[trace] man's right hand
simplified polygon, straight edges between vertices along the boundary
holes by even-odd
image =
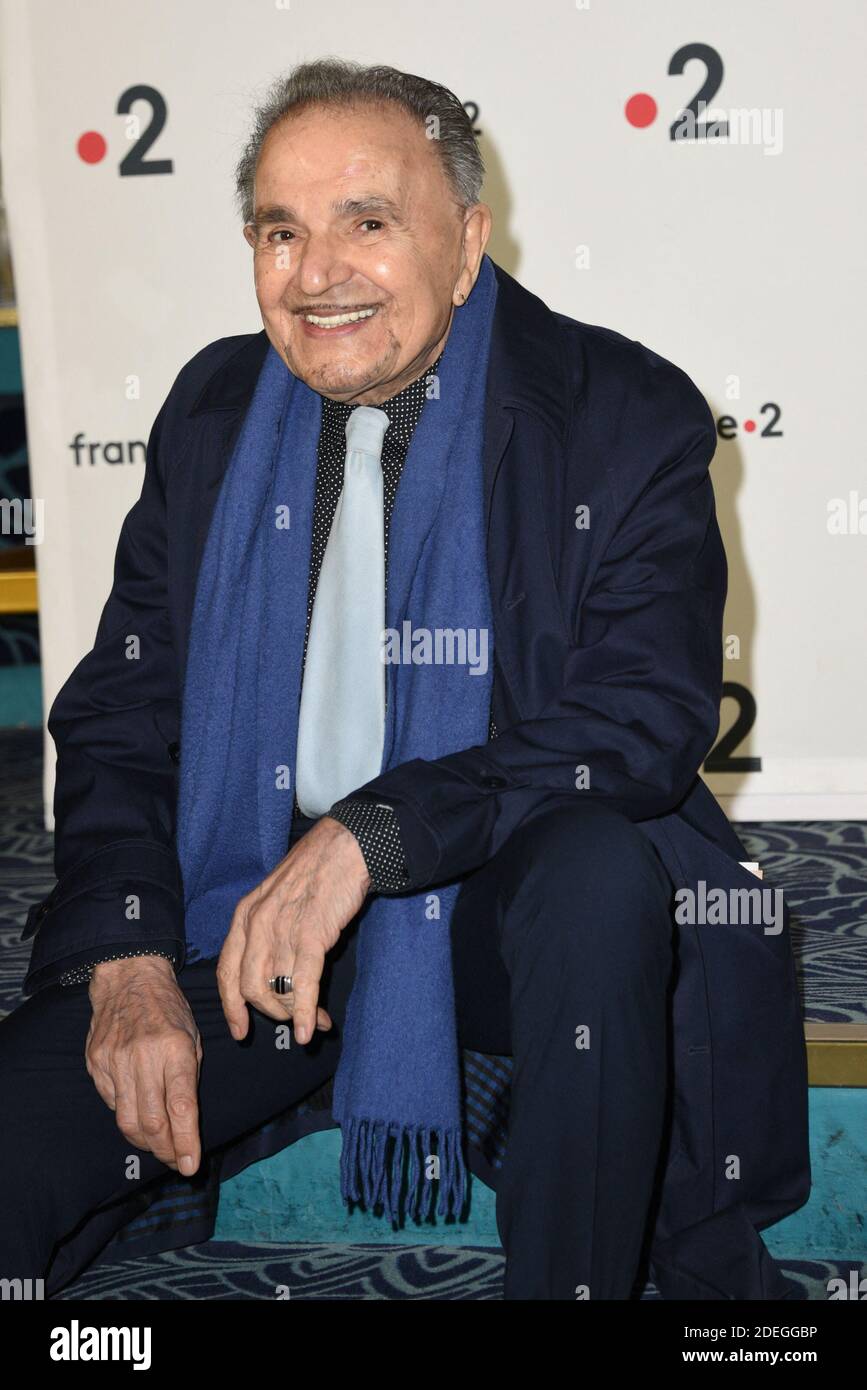
[[[136,1148],[153,1152],[163,1163],[189,1177],[198,1169],[201,1155],[198,1115],[197,1087],[202,1055],[201,1041],[188,1001],[178,986],[170,960],[144,955],[95,965],[89,990],[93,1013],[85,1049],[86,1067],[103,1101],[115,1112],[118,1128]]]

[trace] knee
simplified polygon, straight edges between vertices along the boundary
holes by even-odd
[[[522,878],[531,877],[537,890],[544,893],[570,891],[587,894],[600,884],[608,895],[621,894],[639,896],[648,889],[661,891],[670,898],[671,885],[655,849],[643,832],[624,815],[603,804],[577,800],[556,805],[542,812],[517,831],[509,843],[516,860],[520,862]]]
[[[597,957],[608,955],[641,963],[648,951],[670,950],[672,884],[651,842],[626,816],[599,803],[577,801],[559,804],[541,813],[516,832],[509,842],[511,884],[516,911],[512,919],[537,930],[560,949],[573,950],[578,958],[585,958],[590,942]]]

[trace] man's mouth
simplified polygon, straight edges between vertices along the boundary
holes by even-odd
[[[376,307],[326,314],[310,312],[302,312],[302,317],[305,322],[319,328],[330,329],[355,323],[372,316],[377,312]]]

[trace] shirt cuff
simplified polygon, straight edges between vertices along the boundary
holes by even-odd
[[[100,954],[76,965],[60,974],[54,982],[64,986],[89,983],[92,977],[93,968],[98,964],[114,960],[147,956],[157,956],[169,959],[174,967],[177,963],[177,953],[170,949],[157,949],[150,947],[146,942],[138,947],[133,946],[123,950]]]
[[[406,891],[410,883],[408,870],[402,846],[398,820],[393,808],[388,805],[350,797],[336,802],[327,814],[347,827],[357,839],[371,879],[371,890],[378,893]]]

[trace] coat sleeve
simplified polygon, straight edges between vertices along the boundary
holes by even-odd
[[[565,596],[572,631],[558,692],[541,711],[503,731],[495,740],[434,761],[413,760],[378,776],[361,789],[359,794],[394,806],[413,888],[453,879],[491,859],[518,823],[549,797],[568,795],[598,800],[636,821],[668,813],[684,798],[717,733],[722,686],[722,619],[727,580],[726,559],[717,523],[709,466],[716,447],[715,428],[702,398],[702,424],[653,467],[647,485],[619,517],[584,601]]]
[[[52,893],[29,914],[24,936],[36,934],[25,994],[56,980],[69,965],[138,947],[173,950],[180,964],[184,955],[183,892],[174,836],[180,705],[177,661],[172,641],[167,602],[167,546],[164,441],[171,393],[150,430],[141,495],[124,520],[116,551],[112,589],[103,609],[92,650],[79,662],[59,692],[49,712],[48,727],[56,747],[54,868],[58,880]]]

